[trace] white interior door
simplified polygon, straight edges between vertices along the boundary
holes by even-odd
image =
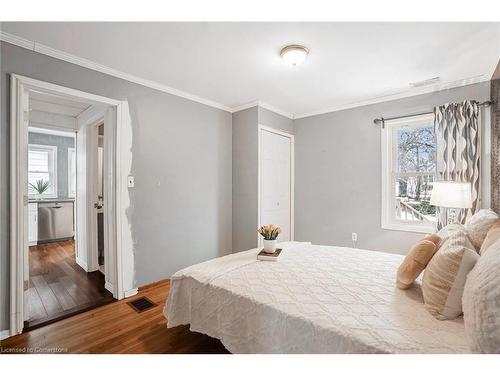
[[[274,224],[282,228],[282,233],[278,236],[278,241],[286,241],[293,240],[292,205],[292,191],[293,187],[292,178],[292,153],[293,149],[291,136],[283,135],[261,128],[260,135],[260,225]]]
[[[86,272],[92,272],[99,269],[97,251],[97,208],[93,205],[97,203],[98,189],[97,176],[98,160],[98,125],[105,114],[102,111],[89,118],[84,118],[78,119],[78,128],[76,140],[76,162],[77,172],[76,187],[76,263],[82,267]]]
[[[115,209],[114,204],[115,176],[114,171],[115,160],[114,156],[115,150],[114,140],[116,135],[113,125],[116,120],[115,109],[98,107],[87,116],[78,119],[77,148],[77,233],[78,243],[77,262],[88,272],[99,270],[98,257],[97,228],[97,212],[102,209],[104,225],[104,260],[105,288],[113,293],[114,297],[119,299],[121,287],[117,285],[115,268],[118,260],[114,252],[116,231],[114,221],[110,219]],[[103,147],[99,147],[98,125],[104,125],[104,134]],[[99,195],[104,196],[104,204],[101,209],[97,204]],[[101,172],[99,165],[102,169],[102,177]]]

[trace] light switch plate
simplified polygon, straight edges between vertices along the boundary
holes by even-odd
[[[130,189],[131,188],[135,187],[135,180],[134,176],[130,175],[127,178],[127,185]]]

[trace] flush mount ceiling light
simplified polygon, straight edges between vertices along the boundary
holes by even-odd
[[[280,55],[284,62],[289,65],[294,66],[300,65],[302,63],[306,60],[309,51],[306,47],[299,45],[289,45],[281,49]]]

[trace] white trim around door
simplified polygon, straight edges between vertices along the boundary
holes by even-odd
[[[257,223],[259,228],[261,225],[261,191],[262,187],[261,184],[262,180],[261,161],[261,135],[263,131],[265,131],[279,135],[290,139],[290,240],[294,241],[294,135],[264,125],[258,124],[258,165],[257,206]],[[261,246],[262,238],[258,233],[257,235],[258,239],[257,242],[257,246]]]
[[[28,244],[28,202],[27,179],[27,158],[29,114],[28,102],[30,89],[58,95],[63,95],[88,104],[108,107],[107,121],[115,126],[109,127],[113,130],[109,136],[112,147],[112,159],[109,164],[112,169],[107,172],[108,203],[111,214],[107,224],[110,236],[113,270],[113,294],[116,299],[124,299],[126,291],[134,290],[134,274],[133,246],[129,223],[126,213],[130,201],[126,178],[131,169],[131,124],[127,102],[108,98],[22,76],[11,74],[11,166],[10,221],[11,225],[10,258],[10,336],[22,333],[24,322],[25,300],[24,293],[27,286],[24,279],[26,251]]]

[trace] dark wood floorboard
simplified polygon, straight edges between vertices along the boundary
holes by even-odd
[[[63,310],[68,310],[76,307],[77,306],[75,302],[71,296],[62,284],[58,281],[55,282],[50,284],[49,285],[49,286],[53,292],[61,306]]]
[[[4,353],[9,350],[23,352],[25,348],[59,348],[61,353],[201,353],[228,353],[220,341],[201,334],[189,331],[187,325],[168,329],[166,319],[162,313],[169,290],[170,282],[166,280],[140,289],[138,295],[100,307],[2,341],[0,345]],[[158,305],[139,314],[126,303],[141,296],[145,296]]]
[[[104,277],[99,271],[87,273],[75,262],[75,245],[73,240],[36,245],[29,248],[30,280],[29,299],[30,317],[25,327],[31,329],[36,326],[72,315],[78,312],[87,310],[93,306],[100,306],[113,300],[112,294],[104,288]]]
[[[30,305],[30,311],[31,319],[41,319],[47,316],[47,313],[45,309],[38,293],[34,287],[31,287],[28,291],[28,297]]]

